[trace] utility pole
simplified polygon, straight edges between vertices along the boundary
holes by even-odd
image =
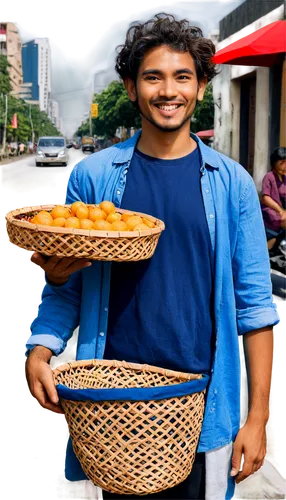
[[[89,119],[90,133],[90,137],[92,137],[92,120],[91,105],[93,101],[94,93],[94,76],[92,73],[91,90],[91,99],[89,113]]]
[[[29,106],[29,115],[31,124],[32,134],[32,143],[34,146],[34,131],[32,119],[31,112],[31,103]]]
[[[2,143],[3,153],[5,153],[6,143],[6,134],[7,126],[8,108],[8,95],[6,95],[5,98],[5,119],[4,124],[3,141]]]
[[[91,110],[91,106],[93,102],[94,92],[94,76],[98,74],[99,73],[106,73],[107,69],[103,68],[98,68],[96,72],[95,70],[92,74],[91,89],[91,97],[89,113],[89,127],[90,137],[92,137],[92,123]]]

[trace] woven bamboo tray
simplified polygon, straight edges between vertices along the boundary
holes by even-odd
[[[34,224],[24,220],[20,220],[18,217],[34,215],[41,210],[51,211],[56,205],[44,205],[42,206],[27,207],[9,212],[6,216],[7,224],[7,231],[11,242],[20,247],[28,250],[35,251],[48,256],[55,255],[59,257],[68,257],[85,258],[93,260],[110,261],[136,261],[150,258],[153,254],[156,248],[161,233],[165,227],[164,223],[160,220],[146,214],[120,209],[115,210],[120,213],[129,213],[139,215],[145,217],[155,223],[156,227],[151,229],[140,231],[124,231],[122,232],[112,231],[85,230],[56,227]]]
[[[204,408],[204,394],[207,383],[207,376],[181,373],[152,366],[124,362],[104,360],[74,361],[63,365],[53,371],[54,379],[68,425],[74,451],[87,477],[96,485],[110,492],[129,495],[133,494],[142,495],[159,492],[172,487],[183,481],[191,472],[202,424]]]

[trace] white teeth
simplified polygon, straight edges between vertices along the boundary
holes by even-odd
[[[163,110],[170,111],[171,111],[178,108],[180,106],[178,105],[158,105],[159,108]]]

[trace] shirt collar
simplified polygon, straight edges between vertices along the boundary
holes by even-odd
[[[281,184],[286,183],[286,175],[283,175],[282,173],[282,182],[279,177],[275,171],[274,168],[272,171],[274,175],[276,182],[278,181]]]
[[[118,165],[130,161],[134,153],[134,150],[141,134],[141,130],[140,130],[129,139],[123,142],[116,145],[115,147],[117,151],[114,158],[113,163]],[[219,156],[216,151],[209,147],[204,144],[195,134],[191,133],[191,137],[196,141],[203,161],[207,165],[216,169],[219,169],[220,164],[220,160]]]

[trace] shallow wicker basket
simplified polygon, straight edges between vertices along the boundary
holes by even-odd
[[[144,495],[162,491],[172,487],[183,481],[191,472],[202,424],[204,408],[204,395],[208,376],[181,373],[152,366],[124,362],[104,360],[74,361],[59,367],[53,372],[58,392],[68,425],[74,451],[87,477],[96,485],[103,489],[117,494]]]
[[[54,255],[61,257],[68,257],[85,258],[94,260],[109,261],[136,261],[150,258],[153,254],[156,248],[161,233],[165,227],[162,221],[149,215],[120,209],[115,210],[120,213],[129,213],[143,216],[155,223],[156,228],[140,231],[126,231],[122,232],[90,230],[74,229],[55,227],[33,224],[21,218],[34,215],[41,210],[51,211],[56,205],[46,205],[42,206],[27,207],[9,212],[6,216],[7,224],[7,231],[11,242],[20,247],[28,250],[37,251],[47,256]]]

